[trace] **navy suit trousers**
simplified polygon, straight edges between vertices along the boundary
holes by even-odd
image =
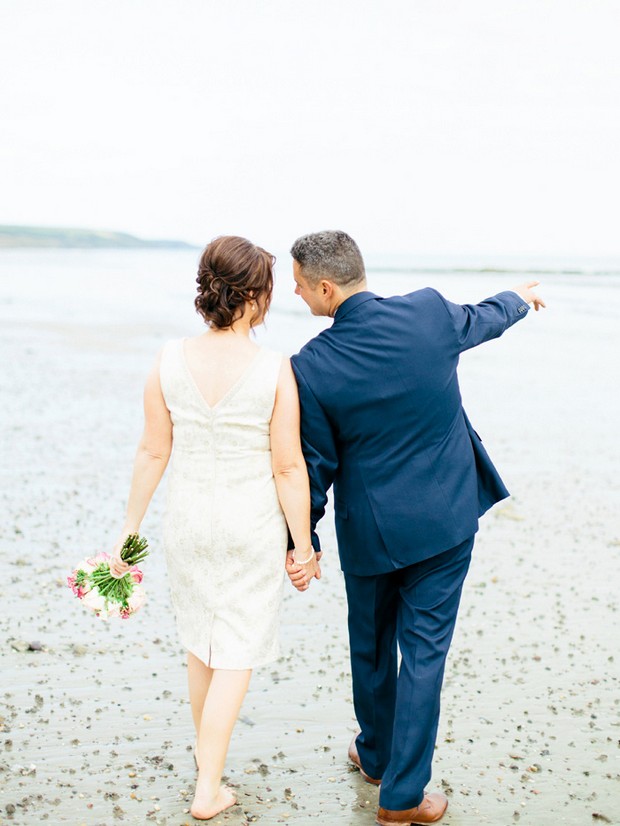
[[[373,778],[382,778],[380,806],[393,810],[403,810],[419,805],[431,775],[431,766],[439,721],[440,695],[446,659],[453,634],[463,583],[469,567],[475,537],[471,537],[454,548],[404,568],[380,575],[362,576],[345,573],[349,612],[349,628],[354,706],[361,732],[357,740],[358,753],[365,772]],[[398,670],[397,645],[401,653],[401,664]]]

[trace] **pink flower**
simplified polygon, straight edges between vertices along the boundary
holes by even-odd
[[[104,552],[100,553],[87,559],[86,562],[94,569],[98,567],[101,564],[109,561],[110,555]]]
[[[134,583],[141,583],[143,578],[143,572],[136,566],[132,566],[130,569],[131,576]]]
[[[88,582],[83,579],[78,585],[77,581],[78,577],[78,572],[74,570],[73,574],[67,577],[67,584],[78,598],[82,599],[86,593],[90,590],[90,586]]]

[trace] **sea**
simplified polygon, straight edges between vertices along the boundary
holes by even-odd
[[[42,332],[73,326],[92,329],[114,328],[157,336],[194,335],[205,329],[193,306],[196,272],[200,249],[184,249],[12,249],[0,251],[0,324],[7,330],[14,326]],[[374,255],[366,259],[369,289],[384,296],[406,293],[432,285],[448,298],[461,303],[472,303],[528,280],[540,280],[539,293],[557,297],[564,306],[576,301],[589,312],[606,314],[617,311],[617,301],[608,302],[604,297],[608,289],[614,295],[620,285],[620,258],[545,258],[541,257]],[[302,300],[295,295],[290,255],[284,253],[277,256],[275,291],[270,314],[265,327],[256,332],[260,342],[292,354],[308,340],[332,321],[312,317]]]

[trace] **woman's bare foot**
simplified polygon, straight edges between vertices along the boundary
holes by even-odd
[[[236,799],[232,791],[227,786],[220,786],[215,798],[210,798],[200,795],[198,789],[190,809],[191,814],[195,819],[202,820],[210,819],[226,809],[236,804]]]

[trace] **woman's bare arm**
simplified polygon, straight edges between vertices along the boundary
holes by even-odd
[[[117,576],[123,575],[128,569],[126,563],[120,561],[120,550],[125,539],[130,534],[139,532],[140,526],[149,504],[166,468],[172,450],[172,422],[162,394],[159,375],[159,357],[146,381],[144,392],[144,429],[137,451],[134,463],[133,473],[125,520],[119,539],[115,546],[110,566],[111,572]]]
[[[310,520],[310,492],[308,476],[300,439],[300,410],[297,384],[289,360],[285,358],[280,372],[270,429],[273,472],[278,495],[295,547],[293,555],[297,563],[297,576],[293,584],[301,590],[305,590],[313,577],[320,578],[320,569],[311,545]],[[307,563],[299,564],[307,559]]]

